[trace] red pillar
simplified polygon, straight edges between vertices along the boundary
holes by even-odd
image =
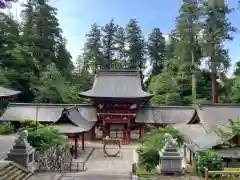
[[[128,137],[128,144],[131,140],[131,131],[130,120],[128,120],[127,123],[127,129],[128,135],[127,133]]]

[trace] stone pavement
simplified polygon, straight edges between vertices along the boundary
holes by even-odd
[[[132,155],[133,155],[132,151],[134,150],[130,149],[127,149],[123,148],[122,151],[122,156],[120,157],[104,157],[103,149],[97,148],[96,148],[86,164],[87,170],[89,172],[112,172],[113,174],[116,173],[129,174],[131,171],[133,159]]]
[[[34,175],[30,180],[128,180],[132,179],[131,171],[133,159],[133,150],[137,148],[137,144],[123,146],[122,151],[122,157],[104,157],[103,149],[102,148],[102,144],[94,142],[87,143],[87,147],[93,147],[95,148],[92,154],[88,160],[86,164],[87,170],[86,172],[70,173],[58,174],[54,173]],[[161,176],[156,178],[142,178],[144,179],[139,178],[139,180],[196,180],[200,179],[197,177],[171,177]],[[108,149],[114,151],[116,150],[114,146],[109,146]]]
[[[137,145],[133,145],[123,146],[123,147],[121,151],[123,156],[119,157],[105,157],[103,152],[102,145],[103,144],[95,143],[91,143],[86,147],[93,147],[95,148],[92,154],[88,160],[86,164],[87,170],[86,172],[70,173],[65,173],[61,175],[61,177],[58,176],[61,174],[47,173],[49,174],[43,173],[39,174],[32,177],[31,180],[66,180],[120,180],[126,180],[131,179],[131,172],[132,164],[133,156],[132,158],[133,153],[132,153],[134,148],[135,150],[136,146]],[[114,146],[109,146],[108,149],[110,151],[116,151],[116,147]]]
[[[14,144],[15,138],[16,140],[16,135],[0,135],[0,159],[2,159],[6,158],[7,153],[8,153],[13,146]]]
[[[60,175],[40,175],[33,177],[35,178],[30,180],[133,180],[132,176],[130,175],[112,174],[106,174],[98,173],[90,172],[92,173],[87,172],[84,172],[80,173],[68,173]],[[160,176],[156,177],[147,177],[143,178],[139,177],[138,180],[204,180],[200,178],[195,176],[180,176],[176,177],[170,176]]]

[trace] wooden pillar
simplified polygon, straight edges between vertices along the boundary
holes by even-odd
[[[192,151],[190,149],[190,165],[192,165]]]
[[[127,132],[124,128],[123,137],[124,141],[125,140],[127,136]]]
[[[96,139],[95,126],[91,129],[91,140],[94,141]]]
[[[141,137],[141,128],[143,127],[139,126],[139,140]]]
[[[184,158],[187,159],[187,155],[186,146],[184,144],[183,148],[184,152]]]
[[[127,136],[129,143],[131,140],[131,131],[130,120],[128,120],[127,123],[127,135],[128,137]]]
[[[139,132],[139,136],[140,138],[144,136],[145,132],[145,127],[143,123],[140,127]]]
[[[105,121],[103,119],[102,132],[102,140],[105,136]]]
[[[77,159],[78,155],[78,149],[77,151],[78,141],[78,135],[75,135],[75,151],[74,149],[75,155],[75,159]]]
[[[84,133],[83,131],[81,135],[83,136],[81,137],[82,143],[82,150],[85,150],[84,137]]]

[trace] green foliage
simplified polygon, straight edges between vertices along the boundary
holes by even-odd
[[[140,176],[148,175],[146,176],[151,175],[155,175],[156,173],[152,171],[150,172],[145,170],[139,169],[137,169],[136,173],[139,177]]]
[[[230,140],[235,136],[239,136],[240,134],[240,121],[238,120],[231,120],[230,122],[229,120],[229,125],[225,126],[223,126],[219,125],[215,130],[215,132],[218,136],[223,142],[224,147],[226,145],[230,147],[235,146],[235,144],[232,144]]]
[[[169,38],[165,40],[163,35],[159,28],[153,28],[146,43],[140,26],[136,19],[130,19],[125,28],[119,26],[113,20],[101,27],[96,24],[92,25],[86,36],[86,41],[82,52],[78,59],[75,68],[72,62],[70,53],[66,50],[67,40],[63,37],[57,16],[57,10],[47,0],[32,0],[23,5],[23,9],[20,21],[16,21],[11,14],[0,13],[0,66],[0,85],[22,91],[18,101],[23,102],[34,102],[71,103],[84,102],[77,95],[77,91],[85,91],[91,88],[95,71],[99,66],[103,68],[129,68],[138,69],[146,73],[146,59],[149,59],[152,68],[148,73],[147,85],[148,89],[155,96],[151,99],[152,104],[179,105],[187,105],[196,102],[209,102],[212,98],[211,89],[217,86],[218,98],[219,102],[240,102],[239,87],[239,62],[234,73],[236,77],[229,79],[226,75],[226,71],[230,64],[230,59],[228,55],[228,51],[224,46],[224,41],[232,39],[230,32],[235,31],[227,17],[231,10],[226,3],[216,1],[183,1],[181,5],[174,29],[169,33]],[[193,72],[196,78],[196,88],[191,88]],[[204,71],[200,68],[206,59],[209,66]],[[220,78],[225,86],[216,85],[216,78]],[[5,0],[0,0],[0,8],[5,8]],[[196,101],[191,89],[196,89]]]
[[[36,96],[36,101],[39,102],[43,102],[60,103],[70,103],[75,100],[78,99],[77,95],[77,91],[75,87],[70,85],[62,75],[58,69],[56,68],[55,64],[52,64],[47,66],[45,71],[44,71],[40,74],[40,78],[38,83],[34,88]]]
[[[155,169],[155,168],[159,162],[159,154],[158,154],[159,152],[153,147],[147,147],[149,148],[144,147],[142,148],[137,149],[137,151],[139,158],[139,166],[144,168],[145,170],[149,172],[150,171],[154,169]]]
[[[232,101],[232,102],[237,103],[239,103],[240,101],[240,76],[236,76],[233,82],[233,85],[231,89],[230,97]]]
[[[114,57],[116,41],[118,39],[116,39],[118,27],[114,22],[113,18],[111,21],[102,28],[102,41],[103,53],[104,59],[106,66],[103,68],[111,69],[109,68],[113,68],[112,66],[114,62]]]
[[[38,131],[33,131],[29,133],[28,138],[28,142],[37,150],[46,150],[52,147],[60,146],[66,144],[67,142],[67,137],[59,132],[58,130],[51,126],[47,126],[37,130]]]
[[[95,23],[93,24],[92,24],[89,32],[86,36],[87,39],[84,46],[84,51],[83,56],[84,54],[84,59],[94,72],[98,66],[103,67],[105,67],[105,64],[102,51],[101,50],[101,32],[99,26]]]
[[[177,141],[180,147],[184,142],[184,136],[177,130],[170,126],[169,127],[156,129],[156,128],[151,131],[141,139],[142,145],[142,147],[138,148],[137,151],[139,158],[139,163],[140,167],[148,171],[150,171],[154,170],[156,166],[159,162],[159,151],[163,148],[164,144],[164,137],[165,133],[169,133],[174,137],[172,138],[177,138]]]
[[[205,169],[203,168],[207,168],[210,171],[218,171],[223,170],[222,164],[222,160],[219,154],[215,152],[209,151],[201,151],[203,152],[199,152],[196,157],[196,165],[197,171],[200,176],[204,176]]]
[[[20,121],[21,127],[18,131],[28,130],[29,132],[31,131],[35,131],[37,127],[39,130],[39,128],[43,128],[44,126],[38,122],[36,122],[36,120],[25,119]]]
[[[154,76],[162,72],[162,70],[164,66],[164,62],[166,59],[166,50],[165,39],[159,28],[154,28],[150,34],[149,33],[148,44],[148,53],[150,58],[150,62],[152,67],[151,74],[151,76]]]
[[[184,137],[181,133],[181,132],[171,126],[167,126],[166,128],[156,128],[151,131],[143,137],[142,141],[147,147],[150,144],[155,144],[159,146],[160,147],[156,148],[160,150],[163,146],[164,135],[167,133],[169,133],[174,137],[172,138],[176,138],[179,145],[180,146],[182,146],[184,142]]]
[[[144,56],[145,52],[145,45],[144,38],[142,34],[142,31],[136,19],[130,19],[128,24],[127,25],[125,30],[126,36],[126,43],[128,47],[127,46],[126,55],[128,56],[127,63],[127,68],[134,69],[144,70],[145,66],[146,60]]]
[[[0,126],[0,134],[4,134],[5,135],[14,133],[14,128],[11,122],[7,122],[1,125]]]

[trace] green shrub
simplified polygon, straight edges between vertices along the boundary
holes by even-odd
[[[150,175],[154,175],[157,173],[155,172],[150,172],[145,170],[139,169],[136,171],[136,174],[139,176]]]
[[[199,152],[196,157],[196,165],[197,171],[200,176],[204,176],[205,168],[208,168],[208,170],[213,171],[219,171],[223,170],[222,161],[221,157],[220,156],[217,152],[207,151],[201,151],[203,152]]]
[[[162,150],[162,149],[164,145],[164,137],[165,133],[170,133],[173,137],[177,139],[179,146],[183,145],[184,141],[184,136],[177,130],[169,126],[170,127],[162,128],[157,128],[153,129],[140,140],[142,144],[142,147],[138,149],[137,148],[137,152],[139,157],[139,166],[140,166],[145,169],[145,170],[150,171],[154,170],[157,165],[158,165],[160,157],[159,156],[159,151]]]
[[[51,126],[48,126],[41,128],[36,131],[29,132],[28,137],[28,142],[37,150],[46,150],[52,147],[60,146],[66,144],[67,142],[67,137],[59,132],[58,130]]]
[[[0,126],[0,134],[4,134],[5,135],[14,133],[14,128],[11,122],[7,122],[1,125]]]
[[[19,131],[28,130],[30,133],[30,131],[34,131],[36,128],[37,127],[38,129],[44,127],[43,125],[38,122],[34,121],[36,120],[25,119],[20,121],[21,127],[19,130]]]
[[[154,129],[146,135],[141,139],[142,143],[148,146],[148,145],[157,144],[157,149],[162,149],[163,145],[164,137],[165,133],[169,133],[174,137],[172,138],[176,138],[179,145],[180,146],[182,146],[184,142],[184,137],[181,132],[171,126],[167,126],[166,128],[156,128]]]
[[[159,152],[153,147],[140,147],[142,148],[138,148],[137,151],[139,158],[139,164],[140,168],[144,169],[149,172],[155,169],[155,167],[158,165],[159,161]]]

